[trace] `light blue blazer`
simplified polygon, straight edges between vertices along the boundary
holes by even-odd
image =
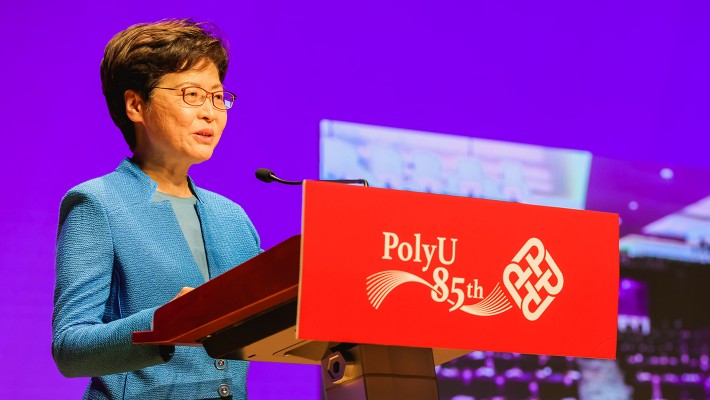
[[[132,331],[150,330],[155,309],[171,300],[185,286],[196,287],[204,281],[182,232],[169,201],[150,202],[158,185],[126,158],[114,172],[79,185],[68,192],[61,203],[56,252],[56,280],[53,321],[53,357],[62,374],[69,377],[84,376],[92,377],[84,399],[195,399],[218,398],[231,395],[235,399],[246,399],[247,361],[223,361],[211,359],[201,347],[178,347],[172,352],[170,348],[131,344]],[[210,276],[215,277],[258,254],[260,250],[259,238],[252,224],[241,207],[220,195],[198,188],[190,181],[191,187],[197,198],[196,208],[202,228]]]

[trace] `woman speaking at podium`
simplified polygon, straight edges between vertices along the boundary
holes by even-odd
[[[261,250],[258,235],[242,208],[224,197],[200,188],[188,176],[189,168],[210,158],[226,125],[228,111],[235,103],[235,95],[222,86],[229,62],[225,44],[210,26],[187,20],[168,20],[155,23],[135,25],[117,34],[107,45],[101,65],[102,87],[111,117],[122,133],[132,153],[114,172],[79,185],[69,191],[61,202],[56,252],[56,278],[53,321],[53,357],[61,373],[67,377],[92,376],[84,399],[172,399],[246,398],[247,362],[210,359],[202,347],[181,347],[134,345],[131,340],[133,331],[150,330],[154,311],[170,300],[258,254]]]

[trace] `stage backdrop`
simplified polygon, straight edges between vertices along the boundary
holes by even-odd
[[[365,0],[354,2],[163,1],[141,2],[51,1],[2,2],[0,32],[2,92],[2,134],[3,206],[0,210],[0,273],[0,398],[43,397],[74,399],[81,395],[86,379],[64,379],[56,370],[50,354],[54,243],[60,198],[71,186],[113,170],[130,153],[109,117],[100,89],[99,68],[103,48],[112,35],[131,24],[171,17],[192,17],[217,23],[232,46],[231,66],[224,86],[239,95],[221,143],[212,160],[190,171],[197,183],[241,203],[253,220],[267,249],[299,230],[301,189],[260,183],[253,178],[254,169],[267,166],[286,178],[318,177],[319,121],[328,119],[590,151],[595,156],[658,162],[710,169],[708,152],[710,69],[707,48],[710,37],[708,2],[635,1],[590,3],[562,2],[388,2]],[[318,372],[315,368],[254,364],[249,380],[251,399],[316,398],[320,395]]]

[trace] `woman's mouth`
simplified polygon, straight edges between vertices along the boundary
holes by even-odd
[[[192,133],[194,136],[199,143],[206,144],[211,144],[214,140],[214,134],[212,130],[203,130]]]

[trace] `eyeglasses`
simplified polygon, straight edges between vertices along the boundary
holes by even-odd
[[[232,108],[236,99],[236,95],[228,91],[219,91],[211,92],[199,87],[172,88],[158,87],[153,87],[157,89],[171,90],[175,91],[179,90],[182,91],[182,96],[185,103],[194,106],[202,106],[205,102],[208,96],[210,96],[212,104],[214,107],[220,110],[227,110]]]

